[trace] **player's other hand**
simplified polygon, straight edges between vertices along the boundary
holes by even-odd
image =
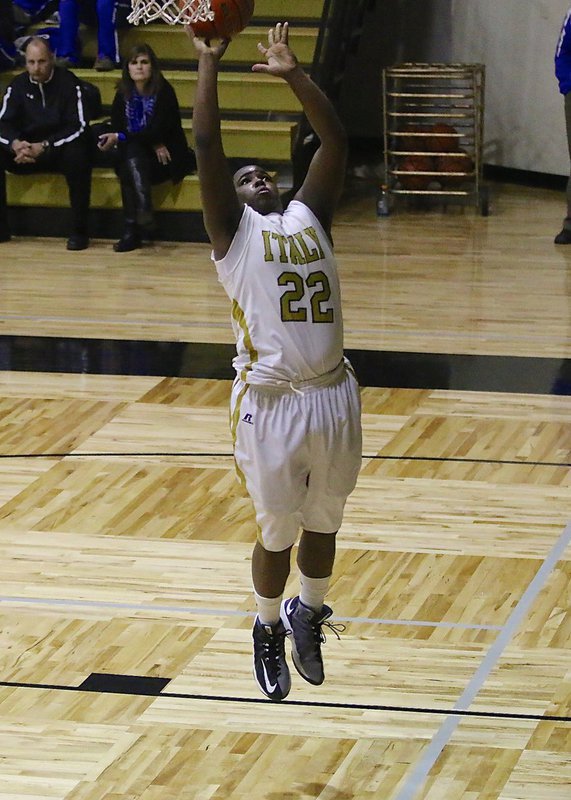
[[[288,43],[289,39],[288,26],[288,22],[277,23],[275,27],[270,29],[268,33],[268,47],[265,47],[262,43],[258,43],[258,49],[265,58],[268,63],[257,63],[252,66],[252,72],[262,72],[280,77],[284,77],[295,69],[298,64],[296,56],[290,48]]]
[[[227,48],[230,42],[230,39],[221,39],[216,45],[212,46],[209,40],[205,40],[197,36],[196,35],[191,25],[190,24],[184,26],[187,35],[192,42],[199,56],[202,54],[212,54],[217,60],[221,59]]]

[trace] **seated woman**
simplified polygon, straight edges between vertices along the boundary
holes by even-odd
[[[174,89],[162,74],[154,51],[146,43],[134,46],[125,62],[111,110],[111,132],[99,136],[98,148],[104,152],[114,151],[116,155],[115,168],[120,181],[124,216],[124,232],[121,238],[112,248],[117,252],[126,252],[141,247],[143,238],[149,238],[154,230],[154,218],[150,186],[170,180],[176,183],[195,169],[194,153],[188,146],[182,126],[179,106]]]

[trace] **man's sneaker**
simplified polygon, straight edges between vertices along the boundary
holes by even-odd
[[[338,635],[336,628],[326,621],[332,614],[332,609],[325,605],[317,612],[303,604],[297,596],[283,601],[281,607],[281,619],[288,635],[292,634],[292,657],[296,669],[305,680],[314,685],[321,685],[324,680],[324,671],[321,650],[321,644],[327,641],[321,627],[325,624]]]
[[[274,625],[264,625],[257,616],[253,630],[254,654],[254,676],[260,689],[270,700],[278,702],[284,699],[289,693],[291,686],[290,672],[285,657],[285,640],[286,632],[281,620]]]
[[[93,66],[94,70],[99,71],[111,71],[115,69],[118,65],[110,58],[106,56],[98,56],[95,61]]]
[[[78,64],[69,57],[56,57],[55,62],[56,66],[61,67],[66,69],[73,68],[77,68]]]

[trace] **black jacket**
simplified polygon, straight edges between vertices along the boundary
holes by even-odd
[[[169,165],[172,181],[176,183],[193,170],[195,162],[192,151],[189,149],[182,125],[179,105],[174,89],[169,82],[164,78],[158,92],[154,110],[148,125],[141,131],[134,133],[128,132],[125,99],[122,93],[117,92],[114,98],[111,111],[111,127],[113,131],[125,134],[126,142],[137,142],[152,149],[157,145],[161,144],[167,147],[172,159]]]
[[[62,68],[55,67],[52,76],[47,82],[40,84],[31,80],[26,71],[13,79],[6,90],[0,109],[0,146],[8,149],[14,139],[21,139],[33,142],[47,141],[55,148],[60,147],[84,134],[87,129],[82,90],[74,74]]]

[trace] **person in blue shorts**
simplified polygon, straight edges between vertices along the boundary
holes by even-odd
[[[60,20],[60,27],[57,51],[57,64],[61,66],[74,67],[78,65],[81,53],[81,44],[78,34],[80,22],[97,27],[97,55],[93,68],[98,71],[111,71],[120,65],[120,58],[117,29],[124,15],[125,9],[125,4],[115,0],[60,0],[59,10]]]
[[[15,34],[13,11],[10,0],[0,0],[0,70],[12,69],[15,65],[17,52],[14,42]]]

